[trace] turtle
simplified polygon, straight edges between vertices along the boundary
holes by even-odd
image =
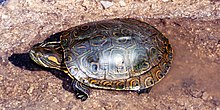
[[[57,38],[49,38],[44,41],[33,46],[29,53],[32,60],[43,67],[54,68],[62,71],[68,75],[72,81],[72,89],[75,93],[77,99],[86,100],[89,96],[90,92],[90,88],[104,89],[113,90],[134,91],[139,94],[144,93],[149,93],[152,87],[164,78],[170,68],[173,57],[172,58],[173,51],[168,39],[159,31],[154,27],[143,21],[132,18],[113,18],[115,19],[110,19],[86,23],[68,29],[61,32]]]

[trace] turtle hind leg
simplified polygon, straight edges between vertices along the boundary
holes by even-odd
[[[151,91],[152,87],[148,87],[150,88],[142,89],[141,89],[137,91],[138,95],[140,95],[142,93],[149,93]]]
[[[81,101],[85,101],[89,96],[90,93],[89,88],[84,85],[78,81],[77,80],[73,80],[72,83],[73,90],[75,93],[77,99],[81,99]]]

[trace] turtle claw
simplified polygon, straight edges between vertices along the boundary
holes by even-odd
[[[87,94],[85,94],[81,92],[81,93],[78,92],[75,94],[77,99],[81,99],[81,101],[85,101],[88,97]]]
[[[142,93],[149,93],[151,91],[152,87],[144,89],[142,89],[137,91],[138,95],[140,95]]]
[[[74,91],[77,99],[81,99],[81,101],[84,101],[88,98],[90,90],[89,92],[89,90],[86,86],[82,84],[78,81],[77,80],[73,80],[72,85]]]

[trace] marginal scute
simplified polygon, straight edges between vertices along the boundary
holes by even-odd
[[[138,77],[133,77],[135,78],[129,78],[127,81],[127,88],[128,86],[130,90],[135,90],[140,88],[140,81]]]
[[[154,85],[155,82],[153,78],[149,76],[150,77],[146,77],[145,80],[145,82],[144,83],[146,88],[148,88]]]
[[[97,88],[119,90],[136,90],[134,91],[143,90],[151,87],[164,78],[168,71],[172,60],[172,48],[167,38],[160,32],[152,26],[144,22],[138,20],[132,19],[111,19],[84,24],[64,31],[61,37],[61,45],[63,49],[65,61],[64,61],[69,71],[69,75],[87,86]]]

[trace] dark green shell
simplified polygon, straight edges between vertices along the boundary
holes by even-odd
[[[61,43],[64,53],[65,63],[69,71],[69,75],[76,79],[82,83],[90,87],[119,90],[136,90],[145,89],[150,87],[159,82],[167,73],[170,67],[172,59],[172,49],[170,44],[167,38],[160,32],[152,26],[144,22],[138,20],[132,19],[113,19],[107,20],[94,22],[85,24],[71,28],[64,32],[61,37]]]

